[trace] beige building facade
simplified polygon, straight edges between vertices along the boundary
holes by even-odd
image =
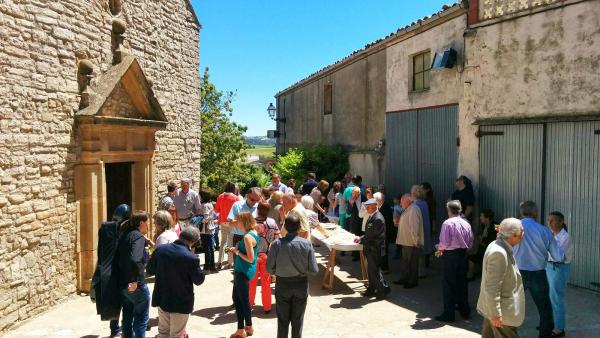
[[[184,0],[152,1],[103,0],[83,1],[9,1],[0,2],[0,263],[0,333],[78,291],[88,292],[95,264],[98,226],[110,217],[113,208],[120,203],[129,203],[135,209],[153,212],[158,198],[169,180],[199,176],[200,136],[199,22],[189,2]]]
[[[283,153],[289,149],[304,144],[341,144],[348,148],[351,171],[362,174],[365,182],[380,182],[383,168],[377,148],[379,142],[383,137],[386,96],[386,53],[384,49],[374,49],[367,52],[363,50],[355,53],[338,66],[334,65],[300,82],[276,95],[278,120],[277,124],[280,135],[277,141],[276,153]]]
[[[384,140],[384,150],[379,149],[380,170],[378,174],[365,174],[369,169],[351,162],[351,170],[369,178],[367,184],[386,183],[388,194],[394,195],[409,191],[411,185],[425,181],[432,184],[437,202],[438,220],[444,220],[443,204],[454,190],[455,177],[465,175],[473,181],[478,209],[492,208],[498,220],[507,217],[519,217],[519,202],[534,200],[539,206],[538,221],[543,222],[550,211],[561,211],[565,216],[575,246],[571,279],[571,284],[599,291],[600,271],[596,262],[600,259],[598,224],[600,214],[597,205],[600,195],[600,78],[600,0],[471,0],[444,7],[440,12],[416,22],[307,78],[278,94],[278,114],[293,111],[296,115],[284,123],[278,122],[278,130],[285,132],[278,140],[278,152],[298,144],[319,142],[338,143],[348,147],[348,140],[342,137],[322,139],[297,126],[307,115],[326,119],[322,92],[326,92],[325,84],[318,79],[348,72],[356,58],[384,52],[385,79],[371,79],[385,84],[385,114],[372,115],[376,121],[368,120],[369,135],[354,134],[354,139],[363,139],[363,146],[372,148],[377,140]],[[294,105],[282,107],[281,97],[293,97],[311,85],[315,90],[302,92],[302,102],[314,103],[294,110]],[[335,111],[337,120],[360,121],[366,109]],[[336,83],[334,89],[350,85],[355,77]],[[447,64],[444,58],[436,59],[443,53],[455,62]],[[350,99],[344,99],[354,107],[365,107]],[[355,89],[367,94],[366,86]],[[353,98],[361,98],[363,94],[354,93]]]

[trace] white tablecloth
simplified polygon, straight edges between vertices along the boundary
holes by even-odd
[[[341,251],[358,251],[362,250],[362,245],[354,243],[355,235],[347,231],[338,225],[331,223],[321,223],[320,227],[312,229],[311,232],[312,239],[323,245],[327,246],[329,250],[335,249]]]

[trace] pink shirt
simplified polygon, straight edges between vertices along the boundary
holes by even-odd
[[[441,251],[448,250],[463,249],[467,249],[471,247],[473,243],[473,234],[471,226],[465,219],[459,216],[448,218],[442,225],[439,239],[439,243],[436,248]]]

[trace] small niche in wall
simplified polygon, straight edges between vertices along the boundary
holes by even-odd
[[[115,16],[116,16],[120,14],[122,10],[122,1],[120,0],[108,0],[109,5],[109,9],[112,15]]]

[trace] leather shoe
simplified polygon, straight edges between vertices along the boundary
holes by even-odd
[[[565,336],[565,332],[566,331],[562,330],[559,332],[558,333],[553,331],[551,335],[551,337],[563,337]]]
[[[385,292],[383,293],[379,293],[375,295],[377,296],[375,296],[377,300],[382,300],[386,298],[388,294],[389,293],[385,293]]]
[[[368,291],[370,290],[363,292],[362,291],[361,296],[366,297],[370,297],[368,298],[375,296],[375,292],[373,291]]]
[[[444,315],[440,315],[433,318],[436,319],[434,320],[441,322],[446,322],[448,323],[456,321],[452,318],[447,317]]]

